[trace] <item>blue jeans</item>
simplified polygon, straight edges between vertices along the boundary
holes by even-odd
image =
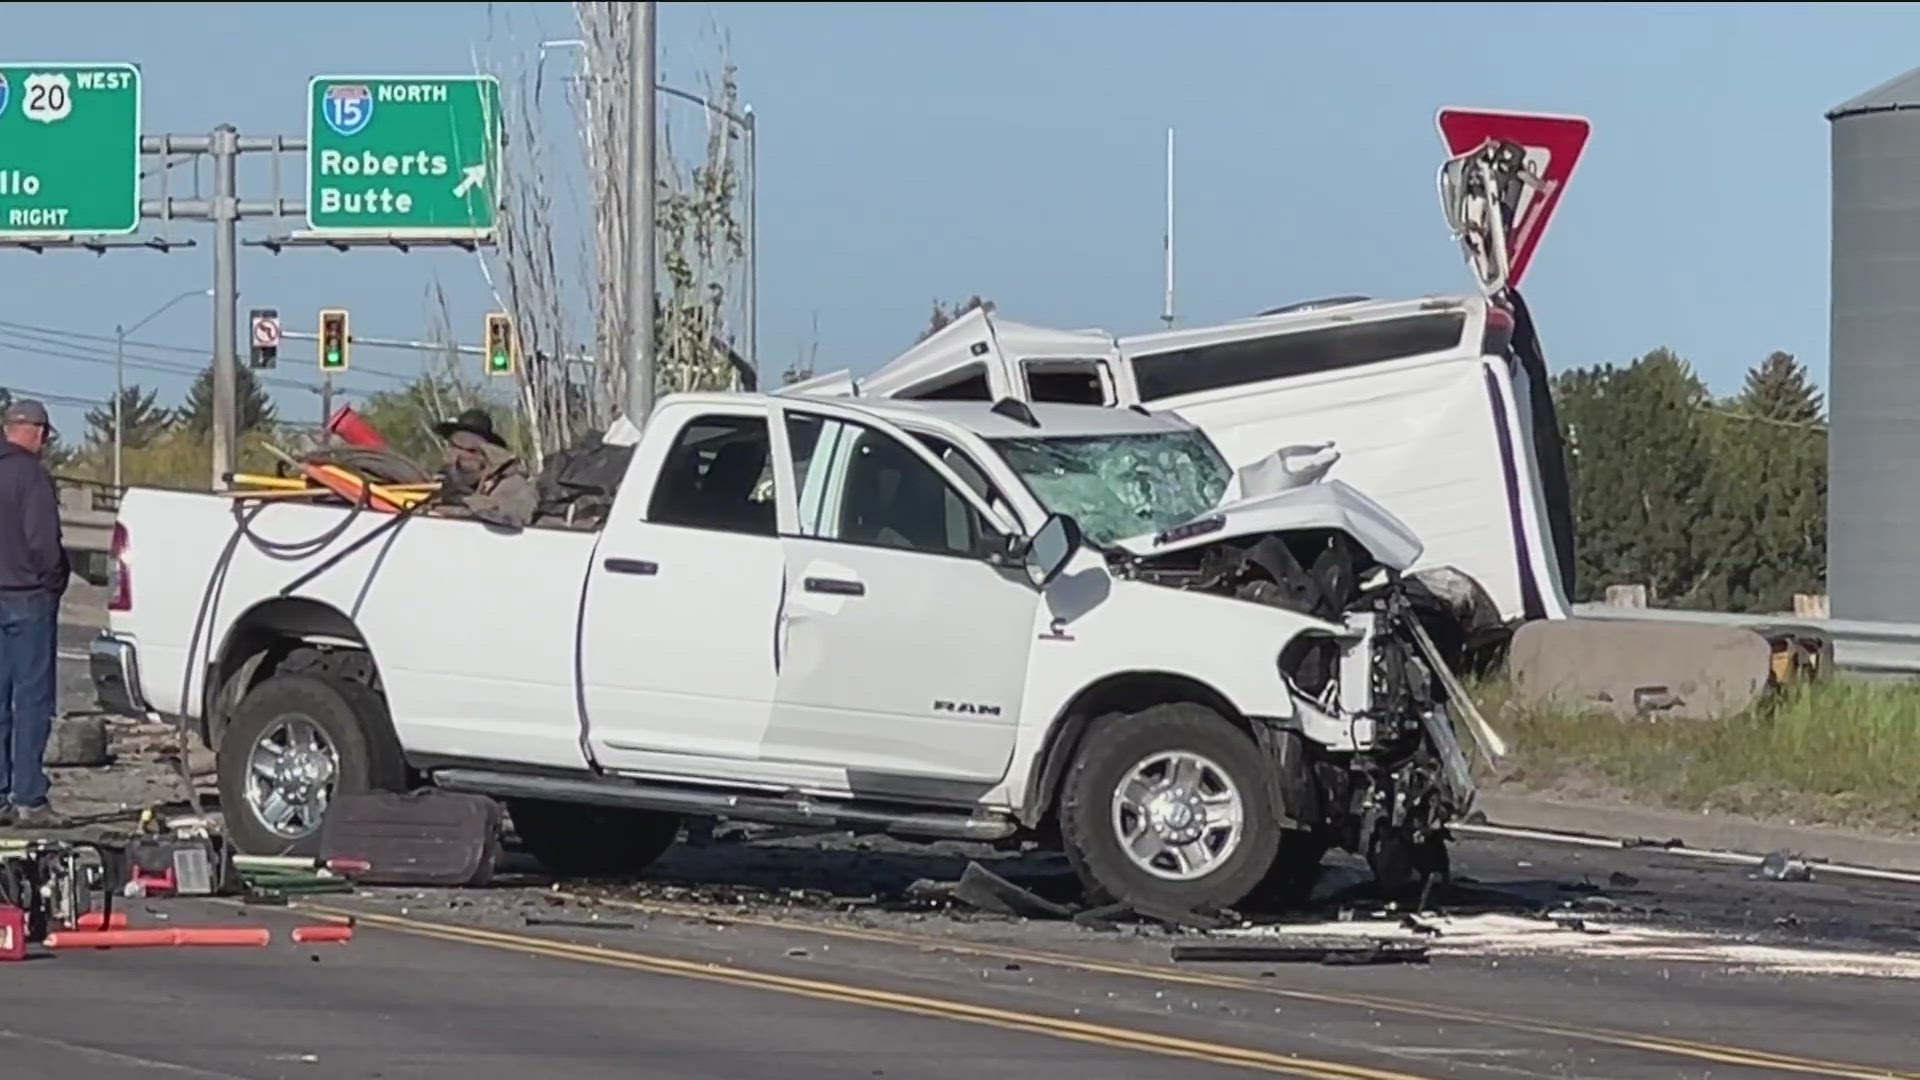
[[[37,807],[47,803],[49,783],[42,764],[55,709],[57,641],[59,597],[50,591],[0,592],[0,800],[21,808]]]

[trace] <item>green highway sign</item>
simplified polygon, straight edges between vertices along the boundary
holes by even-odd
[[[476,237],[489,235],[495,229],[502,129],[498,80],[491,76],[330,76],[311,79],[308,94],[307,222],[310,229],[322,233],[390,233]]]
[[[141,87],[138,69],[130,64],[0,63],[0,236],[44,237],[133,233],[139,228]]]

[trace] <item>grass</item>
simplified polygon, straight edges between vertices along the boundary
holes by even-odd
[[[1483,682],[1474,693],[1489,720],[1509,739],[1514,751],[1501,775],[1484,778],[1499,785],[1573,797],[1626,797],[1639,804],[1899,832],[1920,832],[1920,686],[1869,682],[1837,677],[1788,688],[1750,711],[1712,719],[1618,718],[1609,714],[1519,701],[1504,682]]]

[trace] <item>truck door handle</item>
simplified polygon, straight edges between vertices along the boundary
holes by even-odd
[[[847,596],[864,596],[866,590],[862,582],[840,579],[809,577],[805,579],[804,587],[807,592]]]
[[[659,568],[656,562],[625,558],[609,557],[604,560],[603,565],[608,572],[649,576],[657,574]]]

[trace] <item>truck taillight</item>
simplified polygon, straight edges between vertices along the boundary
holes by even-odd
[[[1487,307],[1481,347],[1481,355],[1504,356],[1511,342],[1515,329],[1515,321],[1513,315],[1503,307],[1490,302]]]
[[[129,561],[129,535],[124,525],[116,522],[112,530],[109,555],[111,563],[109,578],[109,611],[120,612],[130,611],[132,607],[132,598]]]

